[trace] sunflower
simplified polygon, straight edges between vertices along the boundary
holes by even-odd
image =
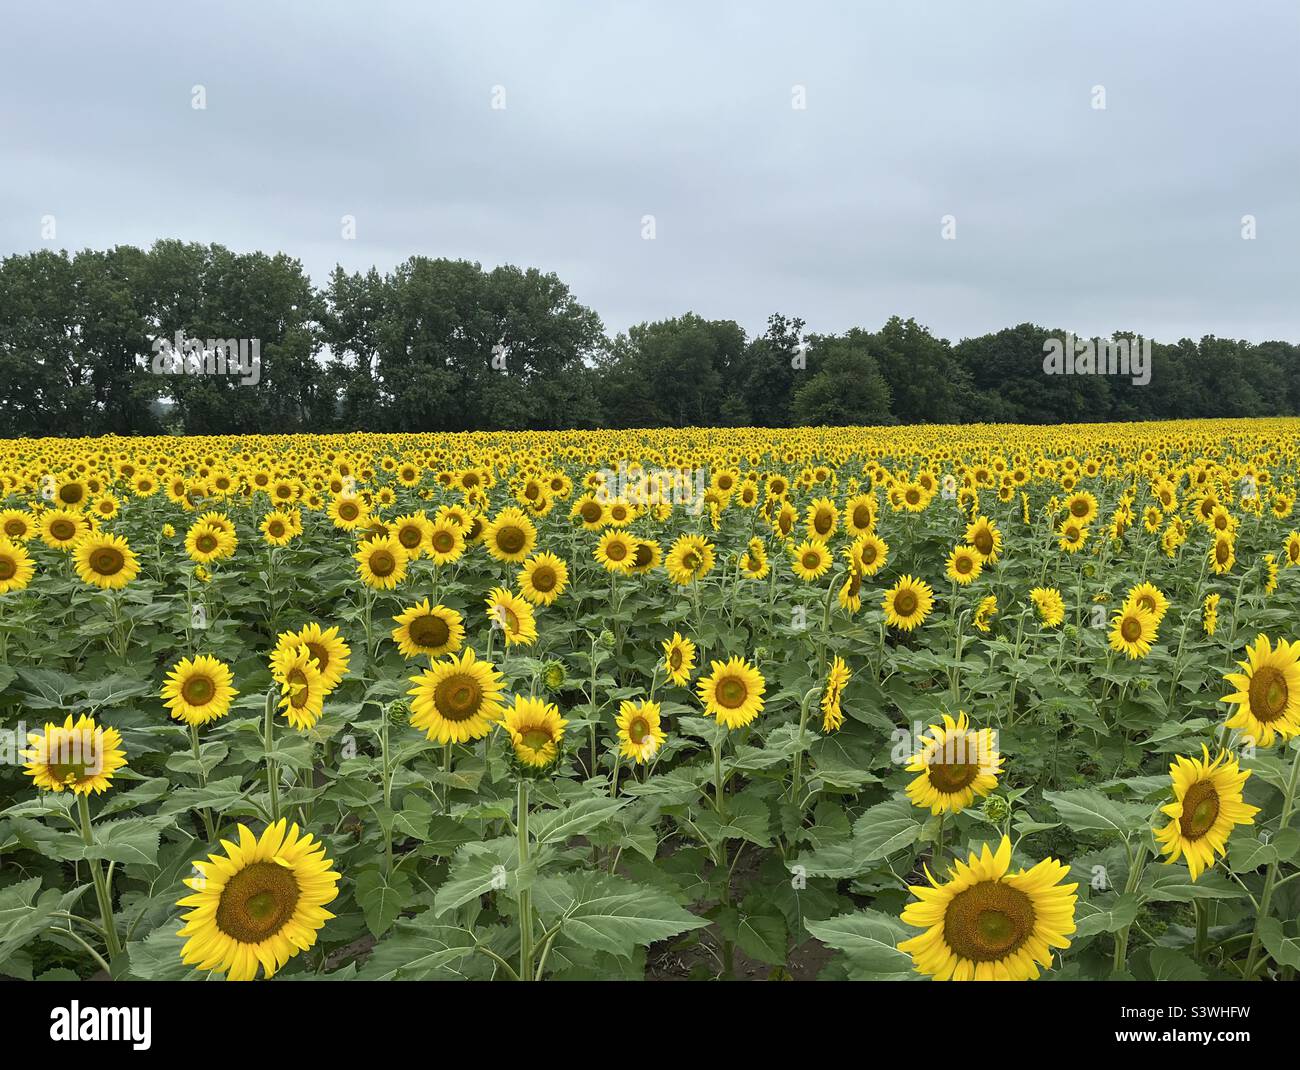
[[[520,570],[517,577],[521,594],[527,600],[537,605],[552,605],[566,588],[568,583],[568,569],[566,563],[555,555],[541,551],[526,560]]]
[[[933,591],[926,582],[905,574],[885,593],[882,604],[887,624],[910,632],[925,621],[933,606]]]
[[[932,814],[957,813],[971,805],[976,797],[985,797],[994,789],[1004,760],[999,753],[993,732],[989,729],[971,730],[966,713],[960,711],[956,722],[947,714],[943,715],[943,725],[930,725],[929,734],[922,736],[921,747],[906,767],[907,771],[920,774],[907,786],[906,793],[915,806],[930,809]]]
[[[584,529],[590,531],[598,530],[606,524],[606,515],[604,503],[593,495],[589,494],[575,501],[570,511],[570,517],[579,521]]]
[[[1291,531],[1288,535],[1284,549],[1286,560],[1286,567],[1291,567],[1300,566],[1300,532]],[[3,520],[3,515],[0,515],[0,520]]]
[[[837,656],[832,659],[820,700],[820,706],[823,716],[822,732],[826,734],[837,730],[842,726],[844,719],[842,708],[843,693],[853,674],[843,659]]]
[[[594,559],[608,572],[618,574],[625,574],[631,571],[635,561],[635,541],[623,531],[615,529],[606,531],[602,536],[593,552]]]
[[[642,575],[649,573],[659,564],[662,554],[659,544],[653,540],[640,540],[636,540],[633,558],[632,572]]]
[[[949,871],[949,882],[940,885],[927,870],[929,885],[910,888],[919,901],[907,904],[900,920],[926,932],[898,944],[898,949],[912,955],[916,971],[939,980],[1036,980],[1042,967],[1052,966],[1052,947],[1065,949],[1075,928],[1076,883],[1061,884],[1070,868],[1056,859],[1046,858],[1031,869],[1008,875],[1012,855],[1010,840],[1004,835],[995,854],[985,843],[979,856],[971,851],[966,862],[957,861]]]
[[[501,699],[505,681],[491,663],[478,660],[472,648],[466,648],[462,653],[437,662],[417,676],[408,679],[414,685],[409,691],[411,725],[425,733],[429,740],[438,743],[462,743],[484,737],[505,712]]]
[[[188,556],[197,564],[207,564],[233,556],[237,543],[236,536],[228,530],[205,521],[198,521],[190,527],[186,535],[185,544]]]
[[[80,514],[67,509],[60,508],[47,510],[40,515],[39,524],[40,538],[48,547],[68,552],[87,529]]]
[[[1079,491],[1070,496],[1066,501],[1065,508],[1070,518],[1081,527],[1091,524],[1098,514],[1099,509],[1096,497],[1088,491]]]
[[[1216,574],[1221,575],[1230,572],[1236,561],[1234,539],[1230,534],[1218,533],[1208,551],[1208,559],[1211,570]]]
[[[276,547],[287,545],[294,537],[297,532],[297,526],[292,516],[285,512],[276,510],[266,514],[261,523],[259,528],[266,543],[271,546]]]
[[[36,535],[36,524],[31,514],[21,509],[0,510],[0,538],[4,538],[16,543],[25,543]],[[1299,545],[1300,537],[1296,537]]]
[[[842,522],[847,532],[855,538],[868,533],[873,529],[877,521],[879,509],[875,496],[871,494],[859,494],[846,501],[842,515]]]
[[[876,534],[869,532],[859,537],[852,546],[850,552],[865,577],[873,576],[887,563],[889,551],[888,544]]]
[[[1076,553],[1082,549],[1088,539],[1088,532],[1086,527],[1072,519],[1065,519],[1057,529],[1059,548],[1069,553]]]
[[[1202,627],[1206,636],[1211,637],[1215,634],[1217,623],[1217,615],[1218,607],[1221,597],[1218,593],[1206,595],[1202,608]]]
[[[345,493],[336,494],[330,501],[328,514],[336,527],[342,530],[351,531],[369,522],[368,511],[363,501],[355,493]]]
[[[839,512],[831,500],[825,497],[816,499],[808,505],[805,516],[805,525],[809,538],[828,541],[838,528]]]
[[[1226,722],[1226,727],[1240,729],[1258,746],[1267,748],[1273,745],[1275,735],[1287,740],[1300,733],[1300,644],[1279,639],[1276,648],[1272,647],[1268,637],[1260,633],[1253,646],[1247,645],[1247,660],[1238,663],[1246,672],[1225,675],[1225,680],[1237,690],[1220,700],[1235,704],[1237,709]]]
[[[946,574],[954,583],[964,586],[971,584],[981,573],[983,566],[983,558],[971,547],[959,545],[950,552],[947,561]]]
[[[1234,826],[1253,823],[1259,808],[1243,803],[1242,788],[1252,771],[1239,769],[1237,760],[1222,750],[1212,763],[1207,748],[1203,745],[1203,760],[1179,755],[1169,767],[1175,801],[1160,808],[1172,821],[1154,833],[1169,864],[1184,856],[1191,880],[1196,881],[1200,874],[1214,865],[1216,855],[1226,856],[1228,839]]]
[[[1047,628],[1053,628],[1059,626],[1064,620],[1065,612],[1063,600],[1059,590],[1055,588],[1033,588],[1030,593],[1031,598],[1036,608],[1043,626]]]
[[[367,586],[377,590],[392,590],[405,577],[409,556],[395,537],[391,535],[382,535],[363,543],[357,553],[353,555],[361,579]]]
[[[678,685],[688,684],[694,668],[696,649],[695,644],[689,639],[683,637],[675,631],[672,637],[661,644],[664,652],[663,666],[669,681]]]
[[[440,515],[430,524],[426,551],[435,564],[441,566],[455,561],[464,553],[466,546],[465,527],[453,518],[453,514],[449,512],[445,515]]]
[[[313,727],[323,714],[323,705],[327,691],[316,660],[306,646],[302,645],[295,649],[287,646],[279,646],[271,655],[271,670],[273,678],[280,683],[282,696],[279,705],[290,725],[296,730],[304,731]]]
[[[715,561],[713,545],[706,539],[698,535],[686,534],[677,537],[666,558],[665,567],[672,582],[679,585],[686,585],[705,576],[713,568]]]
[[[520,645],[531,645],[538,637],[533,606],[529,602],[502,587],[495,587],[486,599],[489,620],[492,627],[501,629],[507,646]]]
[[[265,977],[270,978],[292,958],[315,944],[318,932],[333,915],[323,908],[337,897],[338,872],[334,872],[323,845],[283,819],[267,827],[259,839],[242,823],[238,829],[239,844],[222,840],[225,855],[210,854],[207,860],[192,863],[200,875],[183,879],[192,892],[176,904],[189,909],[177,934],[187,939],[180,953],[184,964],[223,974],[231,981],[254,980],[260,964]]]
[[[833,558],[830,551],[824,543],[816,539],[807,539],[792,551],[792,571],[800,579],[807,582],[820,578],[830,569]]]
[[[1160,624],[1166,614],[1170,604],[1169,600],[1159,589],[1149,582],[1143,582],[1131,588],[1126,596],[1125,604],[1134,604],[1150,612],[1155,619],[1156,626]]]
[[[24,546],[5,537],[0,537],[0,595],[25,589],[33,577],[35,570],[30,556]]]
[[[996,595],[989,595],[982,600],[977,608],[972,621],[974,627],[986,635],[991,629],[992,618],[997,614],[998,608]]]
[[[738,562],[740,573],[749,579],[758,580],[765,578],[770,572],[770,565],[763,540],[759,538],[751,538],[745,551]]]
[[[518,508],[506,507],[486,526],[484,541],[490,555],[501,562],[521,562],[529,556],[537,542],[537,530],[532,520]]]
[[[321,676],[326,695],[333,691],[348,671],[350,654],[350,648],[342,638],[336,625],[324,630],[318,623],[310,622],[296,632],[286,632],[279,635],[277,646],[294,650],[301,646],[306,646]]]
[[[632,760],[637,764],[643,764],[653,758],[665,740],[666,735],[661,726],[661,712],[659,703],[651,701],[633,701],[622,700],[616,720],[621,755]]]
[[[392,632],[392,639],[406,658],[424,656],[435,658],[460,651],[465,636],[462,617],[456,610],[440,605],[431,607],[427,598],[392,618],[398,626]]]
[[[25,760],[26,775],[33,777],[33,785],[43,791],[61,792],[66,789],[78,794],[102,793],[110,787],[115,773],[127,763],[120,734],[115,728],[98,726],[92,718],[82,714],[75,722],[69,714],[63,725],[47,722],[42,733],[29,733],[28,739],[29,748],[18,755]]]
[[[560,717],[557,706],[544,700],[530,697],[516,696],[513,705],[505,711],[502,723],[511,740],[517,759],[528,767],[543,768],[553,763],[557,757],[567,721]]]
[[[1136,602],[1126,601],[1112,618],[1112,628],[1109,634],[1110,649],[1124,654],[1132,660],[1147,656],[1157,636],[1158,627],[1155,615]]]
[[[697,683],[697,692],[706,712],[731,730],[752,722],[764,707],[765,680],[757,668],[738,656],[725,662],[711,661],[711,675],[701,678]]]
[[[88,533],[77,541],[73,551],[73,559],[77,573],[85,583],[106,590],[117,590],[126,586],[139,573],[139,562],[123,537],[99,533]]]
[[[193,726],[198,726],[223,717],[228,713],[232,698],[239,693],[231,686],[233,678],[231,671],[224,663],[209,655],[198,655],[192,659],[184,658],[169,672],[160,695],[173,718]]]
[[[983,515],[976,518],[965,528],[964,541],[978,552],[986,565],[996,562],[1002,549],[1002,536],[996,524]]]

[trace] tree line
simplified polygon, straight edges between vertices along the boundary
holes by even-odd
[[[892,317],[881,327],[817,335],[799,318],[773,313],[763,333],[751,337],[733,320],[707,320],[693,313],[635,326],[613,337],[556,275],[535,270],[415,256],[388,273],[334,271],[321,287],[313,284],[299,261],[283,254],[237,253],[221,246],[159,240],[153,247],[14,254],[0,261],[0,433],[5,436],[316,431],[441,431],[673,426],[771,426],[990,422],[1045,423],[1300,414],[1300,347],[1284,340],[1256,343],[1212,337],[1150,344],[1149,383],[1135,386],[1132,376],[1045,373],[1046,343],[1067,333],[1029,323],[950,343],[911,319]],[[199,357],[210,340],[257,340],[258,374],[245,377]],[[196,340],[195,364],[209,374],[167,373],[157,354],[181,339]]]

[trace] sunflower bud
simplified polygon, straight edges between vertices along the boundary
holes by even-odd
[[[410,720],[410,702],[405,698],[398,698],[389,703],[386,713],[390,726],[395,727],[405,727]]]
[[[613,651],[616,644],[616,640],[612,631],[605,629],[600,632],[598,639],[600,645],[608,651]]]
[[[984,816],[990,821],[996,824],[1000,824],[1008,818],[1011,812],[1011,805],[1005,797],[994,794],[986,798],[981,809]]]
[[[543,665],[542,675],[543,683],[549,691],[557,691],[563,688],[567,679],[566,669],[562,661],[553,659],[548,661]]]

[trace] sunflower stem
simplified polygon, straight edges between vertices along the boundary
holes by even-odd
[[[534,978],[534,952],[531,889],[522,887],[519,893],[520,963],[518,975],[521,979],[530,980]],[[529,860],[529,792],[527,779],[520,776],[518,787],[516,824],[518,843],[519,872],[522,882]]]
[[[277,764],[273,756],[273,738],[275,702],[275,688],[273,684],[267,691],[265,704],[263,730],[263,739],[268,791],[269,808],[272,824],[279,822],[281,816],[280,811],[279,789]]]
[[[110,963],[120,955],[122,949],[114,926],[112,904],[108,878],[105,876],[102,859],[92,858],[89,863],[97,901],[100,910],[106,945]],[[93,846],[94,838],[87,793],[77,792],[77,800],[83,840],[87,847]]]
[[[1268,916],[1273,894],[1275,890],[1279,862],[1276,857],[1269,865],[1244,972],[1244,977],[1248,979],[1252,978],[1259,963],[1259,956],[1261,948],[1261,925]],[[1298,782],[1300,784],[1300,747],[1292,757],[1292,766],[1285,793],[1278,827],[1279,831],[1288,828],[1295,802]]]
[[[207,776],[202,764],[200,743],[197,724],[189,724],[193,756],[198,766],[198,775],[201,786],[206,786]],[[210,808],[204,806],[200,811],[209,844],[215,844],[218,840]]]
[[[794,759],[790,798],[791,803],[796,803],[801,783],[802,767],[804,751],[804,735],[813,697],[823,689],[819,686],[814,686],[805,693],[801,703],[801,713],[795,754]]]

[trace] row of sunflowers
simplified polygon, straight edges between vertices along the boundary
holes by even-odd
[[[1300,964],[1300,830],[1291,822],[1300,796],[1300,646],[1292,642],[1300,581],[1296,420],[1112,425],[307,435],[0,441],[0,975],[28,978],[613,978],[1104,979],[1291,978]]]

